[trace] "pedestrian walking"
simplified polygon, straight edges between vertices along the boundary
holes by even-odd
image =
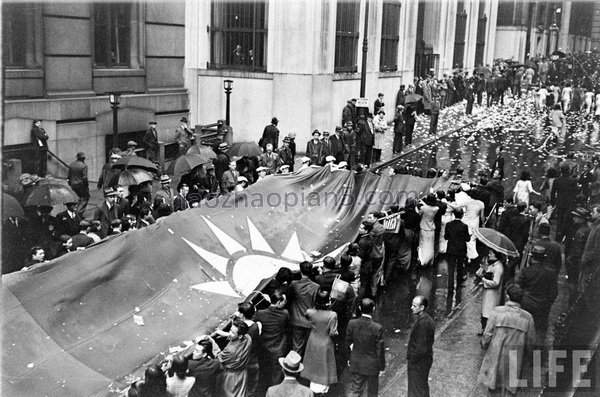
[[[385,133],[388,127],[385,118],[385,111],[381,108],[373,121],[374,127],[374,133],[373,156],[373,161],[377,162],[381,161],[381,156],[384,142],[385,138]]]
[[[481,331],[477,335],[482,335],[486,327],[489,318],[494,308],[501,304],[504,267],[506,260],[505,256],[494,250],[490,249],[487,257],[487,261],[482,262],[481,266],[475,274],[480,277],[483,284],[483,291],[481,315]]]
[[[180,126],[176,129],[175,134],[175,139],[179,146],[179,156],[185,155],[190,148],[195,142],[194,132],[188,128],[188,121],[187,117],[182,117],[180,120]]]
[[[508,301],[502,306],[498,306],[492,310],[481,340],[481,345],[486,351],[479,373],[478,381],[487,387],[490,396],[512,396],[516,395],[518,384],[514,379],[519,379],[525,353],[533,347],[535,340],[534,320],[530,313],[521,308],[521,303],[523,299],[523,291],[518,285],[510,285],[507,289],[506,297]]]
[[[298,353],[292,350],[284,357],[279,358],[278,361],[284,376],[283,382],[277,385],[270,387],[267,391],[266,397],[313,397],[314,393],[307,387],[300,384],[297,379],[300,373],[304,370],[304,366],[301,362],[302,358]]]
[[[428,300],[424,296],[418,295],[412,300],[411,309],[412,313],[416,316],[416,321],[410,332],[407,349],[407,357],[408,397],[429,397],[429,388],[428,379],[433,360],[433,348],[435,327],[434,322],[430,315],[426,311],[428,304]]]
[[[354,397],[360,396],[367,385],[367,397],[375,397],[378,395],[379,385],[378,378],[380,372],[385,370],[385,352],[383,335],[384,331],[382,325],[374,321],[372,317],[375,305],[374,301],[368,298],[363,298],[360,304],[361,317],[354,319],[349,322],[345,342],[348,350],[351,348],[350,361],[350,370],[352,374],[352,382],[349,396]]]
[[[396,109],[396,114],[394,118],[394,131],[393,150],[393,154],[398,154],[402,152],[403,146],[403,142],[405,130],[405,125],[403,113],[404,109],[404,105],[398,105]]]
[[[462,208],[457,208],[453,211],[455,219],[446,224],[444,237],[447,241],[446,256],[448,267],[448,287],[446,305],[446,311],[451,312],[453,305],[453,298],[457,305],[462,301],[462,289],[464,265],[467,253],[467,244],[471,238],[468,227],[465,223],[462,222],[463,214]]]
[[[78,152],[76,156],[76,160],[69,165],[68,177],[67,179],[69,185],[78,196],[79,200],[77,206],[77,212],[82,218],[89,202],[90,196],[88,178],[88,167],[85,163],[86,156],[84,152]]]
[[[305,315],[306,311],[313,306],[315,297],[319,289],[319,285],[310,279],[312,272],[312,263],[305,261],[300,263],[300,268],[301,276],[300,280],[295,280],[291,282],[289,290],[290,308],[290,324],[292,328],[292,341],[293,349],[301,355],[305,352],[307,341],[311,330],[311,326]]]
[[[405,142],[406,146],[412,146],[412,141],[413,133],[415,125],[417,119],[416,104],[410,103],[406,105],[404,116],[405,122]]]

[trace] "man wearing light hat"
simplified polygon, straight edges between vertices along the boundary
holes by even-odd
[[[104,189],[104,195],[105,199],[101,205],[97,208],[94,214],[93,220],[100,221],[101,227],[98,233],[100,238],[104,238],[108,235],[109,228],[113,220],[119,219],[118,212],[118,208],[116,204],[116,200],[117,192],[112,188],[108,187]]]
[[[133,141],[128,141],[127,144],[127,150],[124,152],[122,154],[123,157],[129,156],[130,157],[137,157],[137,153],[135,151],[137,147],[137,142]]]
[[[157,210],[161,204],[166,203],[170,208],[173,213],[173,204],[174,194],[170,186],[171,178],[165,174],[160,176],[161,187],[156,193],[154,198],[153,205],[154,210]]]
[[[305,156],[301,158],[301,164],[302,164],[300,169],[298,170],[301,171],[310,167],[310,158]]]
[[[290,166],[286,164],[283,164],[279,169],[280,173],[283,174],[289,174],[290,172]]]
[[[105,164],[102,168],[99,179],[97,183],[97,189],[99,190],[105,187],[109,187],[109,184],[114,175],[120,171],[117,169],[113,168],[113,166],[118,160],[122,158],[121,154],[115,153],[110,154],[109,162]]]
[[[306,151],[306,156],[310,158],[311,165],[323,165],[324,159],[326,154],[326,150],[323,144],[320,139],[321,135],[320,131],[316,128],[312,133],[313,140],[308,141]]]
[[[69,165],[68,178],[68,183],[78,196],[79,200],[77,207],[77,213],[82,217],[88,204],[90,198],[88,178],[88,167],[85,163],[85,159],[86,157],[84,152],[78,152],[76,156],[76,160]]]
[[[179,156],[186,154],[188,150],[194,143],[194,137],[193,132],[188,127],[188,121],[186,117],[182,117],[180,120],[180,126],[176,129],[175,134],[175,139],[179,146]]]
[[[149,121],[149,128],[144,135],[142,139],[142,145],[146,152],[146,158],[152,162],[158,163],[159,159],[159,149],[158,134],[156,129],[157,121]]]
[[[268,168],[263,166],[259,166],[261,167],[258,167],[256,171],[257,171],[259,176],[258,175],[258,180],[262,180],[263,179],[267,176],[268,170]]]
[[[269,387],[266,394],[267,397],[313,397],[314,395],[310,388],[307,387],[300,384],[297,379],[300,374],[304,369],[304,365],[301,363],[302,359],[300,355],[296,351],[292,350],[286,356],[278,359],[284,375],[284,379],[281,384]]]

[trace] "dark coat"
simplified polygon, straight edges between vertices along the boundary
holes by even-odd
[[[411,330],[408,343],[407,352],[407,361],[410,363],[415,363],[424,360],[433,360],[433,349],[435,326],[432,317],[426,312],[422,312],[418,317],[416,322]]]
[[[89,191],[88,176],[88,166],[83,161],[77,160],[69,164],[68,177],[68,183],[71,188],[75,191],[80,198],[85,199],[89,199],[90,195]]]
[[[273,357],[283,357],[288,351],[288,335],[287,330],[290,320],[290,316],[287,309],[279,309],[273,306],[269,306],[268,308],[258,311],[255,317],[255,321],[262,323],[262,331],[260,337],[260,344],[262,348],[262,351],[270,353]]]
[[[111,209],[108,208],[106,201],[103,201],[101,205],[97,208],[94,214],[94,220],[99,220],[101,223],[101,229],[98,235],[102,238],[106,237],[110,228],[110,224],[114,219],[118,219],[118,209],[117,205],[113,205]]]
[[[467,242],[470,241],[470,236],[468,226],[459,219],[456,219],[446,224],[444,238],[448,241],[446,253],[449,256],[466,257],[467,251]]]
[[[229,156],[225,153],[219,153],[213,163],[215,167],[215,175],[219,181],[223,178],[222,177],[223,173],[229,169],[229,164],[230,160]]]
[[[517,214],[512,216],[508,221],[508,232],[506,235],[515,245],[518,251],[522,252],[528,240],[531,220],[527,217],[522,214],[517,213]]]
[[[295,280],[291,282],[289,290],[291,325],[297,327],[310,328],[310,324],[305,316],[306,310],[314,306],[314,299],[316,294],[319,289],[319,285],[311,280],[307,276],[302,276],[301,280]]]
[[[156,153],[159,151],[159,146],[156,129],[152,128],[149,128],[145,133],[142,139],[142,144],[144,148],[148,151],[152,151]]]
[[[78,233],[73,236],[72,237],[72,242],[73,244],[72,249],[75,250],[80,247],[84,248],[94,243],[94,240],[90,237],[83,233]]]
[[[48,150],[48,146],[47,142],[49,138],[45,130],[34,125],[31,130],[31,142],[34,149],[39,150]]]
[[[198,360],[189,360],[188,365],[188,369],[189,375],[195,377],[195,382],[192,388],[188,394],[189,397],[217,397],[216,384],[217,377],[223,370],[218,360],[207,357],[205,357]]]
[[[354,319],[349,322],[346,335],[346,344],[348,348],[353,344],[353,348],[350,357],[350,368],[352,372],[364,375],[376,375],[381,371],[385,370],[385,354],[383,332],[383,327],[368,317],[362,316],[360,318]]]
[[[272,143],[274,149],[278,148],[279,136],[280,132],[276,125],[270,124],[264,128],[262,137],[259,143],[261,147],[266,150],[267,143]]]
[[[562,176],[555,179],[552,186],[551,197],[551,204],[556,206],[560,208],[575,208],[577,202],[573,199],[578,195],[578,188],[576,179],[572,177],[568,176]]]
[[[516,282],[523,290],[523,300],[522,305],[523,309],[531,313],[534,317],[541,312],[549,311],[558,293],[558,283],[556,274],[550,269],[538,264],[539,265],[531,265],[523,269],[517,278]]]
[[[70,236],[74,236],[75,234],[79,233],[79,224],[82,219],[76,212],[74,218],[71,218],[66,210],[61,212],[56,215],[57,225],[57,230],[59,235],[65,234]]]
[[[321,141],[319,141],[316,144],[312,138],[307,144],[306,152],[306,156],[311,159],[311,165],[323,165],[326,154],[326,149]]]

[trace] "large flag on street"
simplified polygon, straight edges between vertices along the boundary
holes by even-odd
[[[294,174],[270,176],[239,193],[222,196],[205,204],[199,208],[173,214],[146,228],[128,232],[81,251],[74,252],[48,263],[2,277],[2,396],[76,396],[115,395],[143,372],[145,363],[155,362],[173,346],[200,334],[210,332],[234,311],[238,303],[255,290],[260,281],[275,274],[281,266],[295,268],[314,250],[324,255],[337,255],[348,241],[355,237],[360,223],[369,211],[385,209],[392,204],[403,204],[407,197],[421,197],[432,189],[447,189],[448,180],[418,178],[406,175],[380,176],[368,172],[332,171],[329,167],[311,168]]]

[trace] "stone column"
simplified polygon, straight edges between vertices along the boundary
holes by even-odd
[[[558,49],[566,53],[574,50],[569,48],[569,38],[571,7],[571,1],[564,1],[562,5],[561,14],[561,25],[558,37]]]

